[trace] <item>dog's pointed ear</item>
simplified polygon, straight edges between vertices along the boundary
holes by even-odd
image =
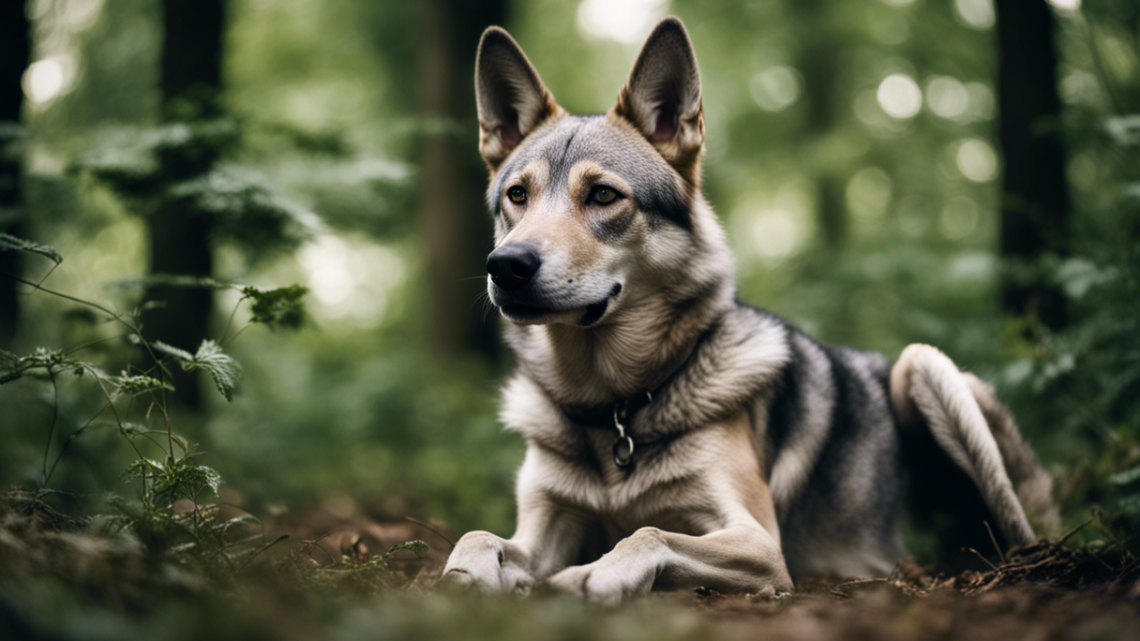
[[[703,109],[699,69],[691,42],[682,22],[678,18],[670,16],[664,19],[655,27],[639,55],[627,82],[619,94],[613,113],[629,121],[650,141],[667,160],[684,173],[694,165],[699,156],[704,137]]]
[[[475,83],[480,134],[480,153],[493,171],[526,136],[548,119],[563,112],[519,46],[504,29],[493,26],[485,29],[480,42],[476,59]]]

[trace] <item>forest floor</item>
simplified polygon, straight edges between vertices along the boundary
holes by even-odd
[[[148,551],[144,536],[109,527],[106,519],[71,520],[25,494],[0,494],[0,638],[105,639],[131,638],[416,639],[653,639],[995,639],[1140,639],[1140,559],[1044,542],[1008,553],[992,569],[937,576],[904,561],[889,579],[812,579],[799,582],[795,594],[774,600],[702,591],[653,595],[617,609],[601,610],[568,598],[538,593],[527,597],[488,598],[436,590],[437,578],[450,546],[448,532],[439,524],[369,519],[348,502],[268,520],[250,552],[223,563],[211,562],[229,551],[225,546],[206,555],[180,556],[176,547],[158,555]],[[429,548],[401,549],[385,557],[382,552],[411,539],[423,539]]]

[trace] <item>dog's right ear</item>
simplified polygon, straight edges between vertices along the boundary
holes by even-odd
[[[504,29],[493,26],[484,30],[477,53],[475,79],[480,139],[480,152],[492,171],[519,145],[523,138],[549,119],[562,111],[519,46]]]

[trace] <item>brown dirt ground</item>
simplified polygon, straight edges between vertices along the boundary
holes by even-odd
[[[901,563],[889,579],[816,578],[799,582],[795,594],[777,599],[718,594],[707,590],[653,597],[647,605],[668,612],[688,612],[700,622],[698,634],[680,634],[677,638],[756,639],[970,639],[1008,641],[1013,639],[1140,640],[1140,559],[1072,548],[1051,541],[1008,552],[1004,561],[986,572],[968,571],[953,575],[933,574],[910,562]],[[344,568],[346,562],[361,562],[411,538],[425,540],[432,548],[422,559],[407,551],[393,555],[383,590],[395,589],[402,600],[432,593],[454,536],[443,524],[369,518],[356,504],[331,504],[310,511],[278,516],[265,522],[268,541],[287,536],[290,559],[307,554],[306,567]],[[84,585],[88,594],[113,591],[102,603],[113,610],[152,603],[141,595],[159,592],[178,597],[156,581],[156,567],[128,550],[94,551],[95,565],[78,553],[61,553],[74,547],[74,528],[57,512],[8,502],[0,527],[0,570],[18,571],[19,576],[65,575],[73,585]],[[188,596],[213,589],[202,583],[181,592]],[[599,618],[595,626],[610,627],[611,618]],[[543,595],[528,600],[540,607]],[[601,617],[622,616],[612,612]]]
[[[966,571],[955,575],[933,574],[912,562],[902,562],[889,579],[815,578],[801,581],[793,595],[773,600],[747,596],[725,595],[705,590],[671,596],[716,624],[717,636],[774,639],[968,639],[1006,641],[1013,639],[1140,639],[1140,559],[1070,548],[1054,542],[1042,542],[1006,553],[1004,561],[987,571]],[[447,541],[454,538],[444,525],[393,521],[385,523],[372,521],[355,510],[336,517],[323,510],[279,522],[299,538],[315,538],[317,530],[339,532],[322,540],[325,550],[312,553],[314,560],[335,557],[337,549],[349,556],[366,551],[381,551],[410,538],[425,539],[433,548],[420,562],[409,555],[393,567],[406,575],[410,591],[431,592],[450,548]]]

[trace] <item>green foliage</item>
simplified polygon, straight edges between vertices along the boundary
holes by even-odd
[[[264,179],[248,169],[230,165],[218,165],[206,173],[172,185],[163,206],[185,212],[189,215],[203,215],[212,217],[217,232],[238,243],[249,253],[264,251],[265,246],[294,246],[320,228],[319,220],[311,211],[281,196],[267,185]]]
[[[108,284],[112,287],[127,289],[148,289],[161,286],[165,286],[185,288],[199,288],[219,290],[235,288],[233,284],[219,281],[213,278],[187,275],[165,274],[149,274],[143,277],[113,281]]]
[[[413,552],[418,558],[429,551],[429,547],[425,542],[418,540],[414,540],[398,544],[393,546],[380,558],[385,561],[389,560],[397,551],[405,550]]]
[[[243,295],[252,300],[252,315],[251,322],[265,324],[271,329],[279,327],[294,329],[298,328],[304,321],[304,297],[308,291],[305,287],[298,285],[293,285],[288,287],[264,290],[250,286],[241,289]]]
[[[171,391],[175,389],[171,384],[153,377],[144,375],[130,375],[125,372],[115,380],[119,393],[128,396],[136,396],[144,394]]]
[[[5,233],[0,233],[0,251],[14,250],[37,254],[48,258],[58,265],[64,260],[57,250],[49,246],[36,243],[23,239],[15,237]]]
[[[51,375],[61,371],[68,370],[81,377],[84,372],[98,372],[92,365],[69,358],[62,351],[39,347],[32,354],[22,357],[4,350],[0,350],[0,385],[19,379],[31,370],[42,369]]]
[[[260,257],[271,249],[292,247],[320,228],[319,221],[312,212],[280,194],[257,173],[249,168],[223,161],[239,140],[241,128],[234,118],[214,118],[202,120],[188,120],[151,128],[119,130],[105,136],[101,146],[76,160],[71,170],[109,188],[138,213],[151,216],[161,212],[209,219],[213,235],[237,242],[250,257]]]
[[[234,392],[242,377],[242,369],[240,363],[222,352],[222,348],[212,340],[206,339],[199,348],[191,362],[183,364],[184,369],[191,370],[200,368],[210,373],[218,389],[228,401],[232,401]]]
[[[151,345],[157,351],[167,354],[180,362],[184,371],[194,371],[200,369],[209,373],[212,377],[218,390],[229,401],[233,401],[233,395],[241,380],[243,372],[240,363],[222,352],[222,347],[210,339],[205,339],[195,354],[167,345],[159,341],[154,341]]]

